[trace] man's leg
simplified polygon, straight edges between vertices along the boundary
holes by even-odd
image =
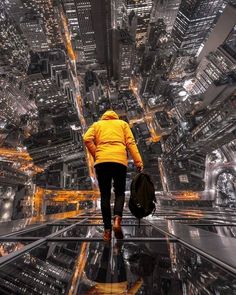
[[[115,193],[114,219],[113,228],[115,235],[116,239],[123,239],[123,232],[121,227],[121,223],[123,211],[125,196],[125,195],[126,173],[127,169],[124,165],[115,163],[113,172],[114,187]]]
[[[108,163],[100,163],[102,164],[98,164],[95,166],[97,178],[99,186],[101,197],[101,208],[103,219],[104,226],[105,230],[110,229],[112,228],[111,223],[111,208],[110,204],[111,192],[111,185],[112,177]]]
[[[113,169],[113,177],[114,183],[115,199],[114,212],[114,216],[118,215],[118,216],[122,217],[124,204],[125,196],[126,183],[126,179],[127,167],[121,164],[115,163],[114,162]]]

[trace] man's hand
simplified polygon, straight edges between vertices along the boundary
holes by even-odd
[[[137,169],[137,170],[140,174],[143,170],[143,166],[138,166]]]

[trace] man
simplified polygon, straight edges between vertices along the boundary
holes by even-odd
[[[101,197],[101,205],[104,227],[103,239],[106,241],[111,241],[111,208],[110,203],[112,179],[114,184],[115,199],[114,212],[114,220],[113,229],[117,239],[123,239],[123,233],[121,227],[121,223],[125,197],[126,176],[128,161],[128,156],[127,149],[130,153],[139,172],[143,170],[143,163],[137,147],[132,133],[128,124],[124,121],[119,119],[118,115],[113,111],[110,110],[105,112],[99,121],[94,123],[85,133],[83,138],[86,146],[93,157],[95,162],[95,168],[99,186]]]

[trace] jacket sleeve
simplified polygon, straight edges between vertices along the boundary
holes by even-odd
[[[135,295],[141,287],[143,283],[143,278],[142,280],[141,278],[137,280],[129,290],[128,289],[127,295]]]
[[[84,142],[87,148],[92,156],[95,157],[96,148],[95,141],[95,132],[94,123],[86,132],[83,137]]]
[[[136,166],[137,167],[143,167],[143,162],[139,152],[136,144],[135,141],[134,137],[130,128],[128,124],[129,123],[125,123],[124,136],[125,134],[125,142],[126,146],[128,149],[133,159]]]

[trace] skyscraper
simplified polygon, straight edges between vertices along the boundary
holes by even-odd
[[[124,23],[124,19],[125,5],[125,0],[111,0],[111,20],[112,28],[115,29],[122,28]]]
[[[114,78],[118,80],[118,86],[120,90],[127,90],[129,89],[132,70],[132,68],[134,57],[134,51],[135,45],[133,40],[127,30],[119,29],[115,31],[113,47],[113,64]]]
[[[103,65],[106,65],[109,71],[110,62],[111,56],[111,48],[112,40],[111,42],[112,30],[112,15],[111,17],[112,9],[111,4],[112,4],[110,0],[91,0],[92,23],[93,25],[95,37],[96,47],[96,54],[98,62]]]
[[[127,14],[128,16],[133,10],[137,17],[138,17],[136,35],[136,46],[139,47],[145,44],[147,36],[148,27],[150,20],[151,11],[153,2],[152,0],[126,0],[126,4]]]
[[[58,46],[62,44],[62,41],[59,30],[58,22],[56,19],[54,12],[54,7],[55,3],[54,1],[42,0],[21,0],[22,3],[26,13],[31,12],[29,13],[34,13],[38,18],[42,19],[42,24],[43,30],[46,36],[48,46],[51,48]],[[18,9],[15,4],[15,11],[19,10],[20,6]],[[13,5],[15,0],[13,2],[8,5]]]
[[[182,0],[158,0],[154,2],[151,18],[152,23],[158,19],[163,19],[166,25],[166,29],[167,33],[171,33],[173,28],[174,23],[178,12],[181,1]]]
[[[95,35],[94,26],[92,18],[92,5],[91,1],[87,0],[86,1],[82,0],[75,0],[76,9],[77,11],[78,23],[80,35],[82,41],[85,59],[87,63],[97,63],[96,48]]]
[[[35,15],[30,14],[26,14],[20,21],[20,27],[28,44],[31,49],[32,50],[37,52],[49,50],[49,46],[45,32],[44,33],[43,23],[42,19],[38,17]]]
[[[226,5],[223,0],[183,0],[180,5],[179,9],[174,25],[172,33],[175,41],[175,45],[177,49],[181,49],[186,50],[188,54],[197,55],[199,54],[207,37]]]
[[[85,0],[87,1],[79,0],[63,0],[63,7],[68,23],[69,30],[71,34],[72,39],[72,43],[78,55],[78,61],[85,64],[90,65],[96,65],[97,63],[106,64],[108,59],[109,50],[109,38],[111,26],[111,4],[106,0]]]
[[[96,46],[95,37],[94,25],[92,15],[92,5],[91,0],[85,0],[87,1],[79,0],[63,0],[63,4],[66,16],[68,20],[69,28],[71,32],[73,40],[76,40],[79,53],[79,57],[81,58],[81,62],[88,64],[93,64],[97,62]]]
[[[211,52],[216,50],[216,48],[223,44],[225,40],[229,34],[233,29],[235,25],[236,13],[236,5],[230,4],[228,4],[221,15],[214,28],[207,39],[201,52],[197,58],[198,63],[199,62]]]
[[[0,5],[0,15],[1,13],[0,21],[0,73],[3,74],[10,73],[14,73],[14,77],[20,76],[25,74],[27,70],[30,60],[29,53],[29,49],[20,31],[15,22],[11,19],[3,1]]]
[[[236,50],[235,45],[236,36],[235,32],[236,28],[235,22],[236,14],[236,9],[234,6],[228,5],[223,13],[220,18],[218,23],[210,35],[208,41],[206,42],[202,52],[199,57],[200,62],[197,69],[196,74],[196,80],[191,90],[191,94],[200,94],[204,93],[213,82],[217,80],[222,78],[226,80],[225,82],[227,83],[227,79],[230,79],[230,76],[227,76],[229,72],[234,71],[236,59]],[[214,51],[210,51],[214,49]]]
[[[14,85],[12,82],[2,78],[3,79],[0,78],[1,85],[0,88],[0,122],[2,121],[7,122],[14,125],[20,124],[21,118],[25,115],[29,116],[34,114],[36,111],[36,106],[34,102],[35,101],[29,101],[28,97],[24,94],[25,93],[16,86],[18,85]]]

